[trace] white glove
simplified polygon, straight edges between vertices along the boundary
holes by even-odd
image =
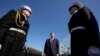
[[[2,46],[0,43],[0,51],[2,47]]]
[[[88,55],[91,56],[100,56],[100,49],[98,47],[94,46],[90,46],[88,49]]]

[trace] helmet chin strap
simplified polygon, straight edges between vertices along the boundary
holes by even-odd
[[[23,13],[23,17],[24,16],[26,21],[27,21],[29,17],[24,14],[26,13]]]
[[[70,14],[73,15],[77,12],[79,11],[77,10],[76,10],[72,13]]]
[[[79,11],[77,10],[75,10],[74,14]]]
[[[79,11],[77,10],[76,10],[72,13],[74,14]]]
[[[28,20],[29,16],[26,16],[24,12],[20,11],[17,11],[24,16],[26,21]]]

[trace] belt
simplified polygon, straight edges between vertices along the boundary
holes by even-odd
[[[72,33],[72,32],[76,30],[83,29],[83,30],[86,29],[84,26],[79,26],[72,28],[70,32]]]
[[[26,35],[26,32],[20,29],[15,28],[11,28],[8,30],[16,31],[25,35]]]

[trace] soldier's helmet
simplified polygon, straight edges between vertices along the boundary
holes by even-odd
[[[27,10],[31,13],[29,14],[32,14],[32,9],[30,7],[26,5],[22,5],[19,10],[21,11],[23,10]]]
[[[69,12],[73,7],[77,7],[79,10],[82,6],[83,5],[79,2],[78,1],[74,2],[69,8]]]

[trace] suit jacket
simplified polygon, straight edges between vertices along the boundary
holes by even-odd
[[[50,49],[51,47],[51,50],[54,55],[59,54],[59,41],[56,39],[55,38],[52,46],[50,43],[50,39],[47,39],[45,43],[44,54],[45,52],[46,56],[48,56],[48,55],[50,52],[49,53]]]

